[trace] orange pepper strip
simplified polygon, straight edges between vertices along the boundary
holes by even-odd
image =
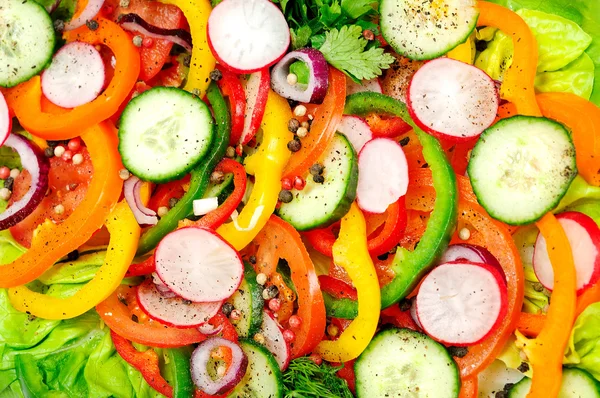
[[[337,127],[341,120],[344,108],[346,95],[346,79],[343,73],[335,69],[330,67],[329,76],[329,86],[328,91],[323,103],[317,109],[310,130],[310,134],[302,139],[302,148],[297,152],[293,154],[283,173],[283,178],[288,178],[293,180],[296,176],[305,176],[308,172],[310,167],[317,162],[328,146],[336,131]]]
[[[48,220],[37,229],[33,239],[31,248],[12,263],[0,267],[0,287],[5,288],[14,287],[31,282],[48,270],[57,261],[82,245],[99,229],[104,225],[107,217],[119,199],[122,189],[123,182],[119,176],[119,171],[122,167],[117,147],[118,143],[116,129],[111,124],[103,123],[86,130],[82,135],[82,139],[86,144],[92,160],[94,171],[93,176],[84,199],[67,220],[60,224],[55,225]]]
[[[20,123],[26,130],[39,137],[49,140],[63,140],[79,136],[81,132],[107,119],[116,113],[123,101],[128,97],[136,82],[140,71],[140,62],[139,51],[133,44],[131,38],[120,26],[109,20],[100,17],[96,19],[99,24],[98,30],[92,31],[86,26],[65,33],[64,37],[68,42],[80,41],[94,45],[107,45],[114,53],[116,60],[114,76],[106,90],[94,101],[57,115],[58,112],[47,113],[42,110],[41,104],[42,94],[40,77],[37,76],[8,91],[7,100],[11,109],[13,109]]]
[[[512,36],[514,47],[513,63],[506,73],[500,91],[501,97],[515,104],[520,114],[532,116],[542,116],[535,99],[534,81],[537,69],[538,53],[536,40],[528,26],[520,16],[507,8],[481,0],[478,4],[480,12],[477,26],[491,26],[499,29],[508,35]]]
[[[459,398],[476,398],[478,394],[478,378],[475,376],[469,378],[461,380],[461,388],[459,394]]]
[[[562,360],[571,332],[571,328],[575,319],[576,293],[576,278],[574,262],[570,245],[566,235],[560,224],[552,214],[548,213],[536,223],[546,241],[549,255],[554,271],[554,287],[547,316],[543,329],[535,339],[527,340],[517,330],[517,335],[522,342],[524,351],[530,360],[533,373],[531,389],[527,397],[533,398],[557,397],[560,390],[562,377]]]

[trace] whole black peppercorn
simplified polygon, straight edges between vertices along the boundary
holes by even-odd
[[[316,163],[312,165],[309,170],[311,175],[322,175],[325,169],[323,165],[318,163]]]
[[[131,316],[132,321],[136,323],[139,323],[139,319],[137,315],[133,314]]]
[[[249,262],[252,264],[256,264],[257,261],[256,256],[252,255],[249,258]]]
[[[325,179],[322,175],[313,175],[313,180],[315,183],[322,184],[324,183]]]
[[[173,198],[170,198],[168,204],[170,209],[176,206],[179,201],[179,199],[175,197],[171,197]]]
[[[410,299],[406,299],[406,298],[402,300],[401,301],[399,304],[401,312],[402,311],[408,311],[411,309],[412,303]]]
[[[402,146],[406,146],[410,141],[410,137],[406,137],[404,138],[398,142]]]
[[[93,20],[89,20],[86,22],[86,26],[92,31],[94,31],[98,29],[99,27],[99,25],[97,21]]]
[[[525,362],[522,362],[517,369],[518,370],[523,373],[528,372],[530,368],[529,364]]]
[[[80,254],[78,250],[74,250],[67,255],[67,259],[70,261],[75,261],[80,258]]]
[[[234,307],[231,303],[227,302],[225,303],[224,303],[221,309],[222,313],[226,316],[228,317],[234,309]]]
[[[290,203],[293,199],[293,194],[288,190],[281,190],[278,198],[282,203]]]
[[[266,293],[264,294],[270,299],[276,298],[279,294],[279,291],[276,285],[270,285],[269,286],[265,288]]]
[[[54,26],[54,30],[58,33],[62,33],[64,31],[65,27],[65,23],[63,20],[57,19],[56,21],[55,19],[53,26]]]
[[[302,145],[300,141],[295,139],[293,139],[289,141],[287,145],[288,150],[289,150],[294,153],[299,151],[302,147]]]
[[[221,80],[223,76],[221,71],[217,69],[216,69],[212,71],[211,71],[209,75],[210,79],[216,82]]]
[[[468,354],[468,348],[466,347],[461,347],[451,346],[447,348],[451,356],[455,357],[462,358]]]
[[[298,119],[293,118],[289,120],[288,125],[288,130],[293,133],[296,133],[298,129],[301,125]]]
[[[496,398],[507,398],[508,396],[508,392],[504,391],[497,391],[494,396]]]
[[[51,147],[47,147],[44,151],[44,153],[47,158],[51,158],[54,157],[54,149]]]
[[[12,191],[13,189],[14,182],[14,178],[10,177],[8,177],[4,182],[4,187]]]

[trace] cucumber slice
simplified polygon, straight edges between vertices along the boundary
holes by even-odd
[[[391,328],[383,331],[376,335],[355,363],[356,393],[358,398],[365,397],[369,398],[406,396],[417,397],[453,398],[458,396],[460,388],[460,381],[458,368],[445,347],[422,334],[408,329]]]
[[[569,133],[561,124],[546,118],[523,116],[515,116],[501,121],[484,131],[472,152],[468,167],[468,173],[477,199],[492,217],[511,225],[520,225],[532,223],[554,208],[565,194],[571,182],[577,174],[575,149]]]
[[[227,301],[236,309],[241,312],[241,318],[234,325],[237,332],[240,337],[251,337],[260,330],[263,318],[263,314],[264,300],[262,296],[263,287],[257,283],[256,278],[257,274],[250,265],[245,263],[244,278],[237,290]]]
[[[0,19],[2,27],[0,31],[0,78],[0,86],[8,88],[28,80],[33,76],[38,74],[51,60],[55,44],[55,34],[52,20],[44,7],[31,0],[2,0],[0,7]]]
[[[248,365],[246,373],[244,377],[227,397],[232,398],[279,398],[283,396],[283,390],[282,375],[278,365],[271,353],[265,348],[250,340],[241,340],[240,345],[248,358]]]
[[[302,190],[292,190],[293,200],[289,203],[282,204],[278,211],[279,216],[300,231],[304,231],[329,225],[341,219],[349,210],[350,206],[355,199],[358,180],[358,168],[357,155],[348,139],[342,134],[336,133],[329,146],[322,158],[321,162],[325,168],[323,176],[325,180],[322,184],[316,183],[311,176],[305,176],[307,186]]]
[[[440,57],[467,40],[476,26],[479,13],[476,0],[438,0],[434,1],[412,0],[382,0],[379,9],[381,17],[380,23],[382,35],[397,53],[414,60],[427,60]]]
[[[159,183],[163,183],[181,178],[191,170],[202,159],[209,149],[214,135],[213,129],[214,125],[210,111],[204,102],[186,91],[177,88],[155,87],[134,98],[126,107],[121,118],[119,134],[119,149],[124,165],[135,175],[144,180]]]
[[[600,384],[587,372],[583,370],[575,368],[563,368],[562,385],[557,398],[600,398]],[[524,378],[510,389],[508,396],[510,398],[524,398],[528,395],[531,385],[531,379]]]

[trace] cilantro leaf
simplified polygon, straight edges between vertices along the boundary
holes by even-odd
[[[384,53],[383,49],[374,47],[364,50],[368,42],[362,36],[362,28],[357,25],[347,25],[337,29],[332,29],[324,34],[326,35],[325,41],[319,49],[323,54],[326,60],[332,65],[343,72],[356,81],[372,79],[382,74],[382,69],[387,69],[394,61],[394,57],[390,54]]]
[[[311,37],[312,31],[310,27],[305,25],[295,29],[291,28],[290,31],[291,35],[292,47],[294,50],[305,47],[307,46]]]
[[[342,10],[350,17],[354,19],[357,19],[370,12],[374,10],[378,2],[371,0],[341,0],[341,6]]]

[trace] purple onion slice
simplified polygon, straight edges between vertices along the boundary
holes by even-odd
[[[140,193],[142,182],[138,177],[132,176],[124,182],[124,196],[135,217],[137,222],[141,225],[157,225],[158,220],[156,212],[146,207],[142,202]]]
[[[202,391],[211,395],[223,394],[233,388],[241,381],[245,374],[248,366],[248,358],[239,345],[226,339],[219,337],[212,337],[201,343],[193,352],[191,358],[191,373],[194,384]],[[232,360],[225,374],[214,380],[208,370],[212,351],[220,347],[227,347],[231,349],[232,355]]]
[[[273,90],[282,97],[293,100],[306,103],[314,103],[318,104],[322,103],[328,88],[328,64],[321,52],[312,48],[305,48],[289,53],[285,56],[276,64],[271,73],[272,85]],[[308,85],[290,85],[287,80],[290,65],[298,60],[304,62],[307,66],[310,72]]]
[[[103,5],[105,0],[89,0],[83,11],[75,18],[65,24],[65,30],[70,31],[78,28],[84,25],[89,21],[93,19],[100,11]]]
[[[443,254],[439,262],[440,264],[457,261],[461,262],[482,263],[487,264],[497,269],[506,281],[506,276],[502,267],[496,257],[483,247],[476,245],[461,243],[459,244],[454,244],[449,246]]]
[[[50,164],[48,159],[37,145],[23,137],[15,134],[11,134],[3,145],[14,149],[20,157],[23,169],[27,170],[31,176],[31,184],[29,189],[21,199],[13,203],[6,210],[0,214],[0,230],[5,230],[15,225],[24,219],[33,212],[45,197],[48,187],[48,176]]]
[[[148,37],[164,40],[180,45],[188,51],[192,51],[192,38],[189,32],[183,29],[166,29],[160,28],[145,21],[143,18],[136,14],[132,13],[128,14],[119,15],[118,22],[125,30],[136,32]]]

